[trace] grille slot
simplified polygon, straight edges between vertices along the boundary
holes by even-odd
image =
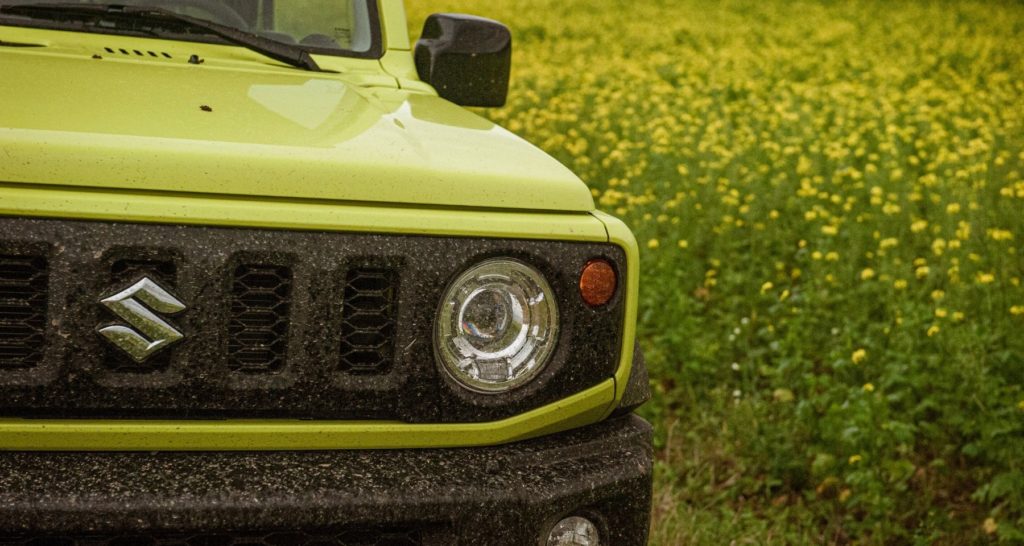
[[[172,261],[125,258],[114,261],[111,265],[111,280],[114,286],[121,288],[127,288],[128,284],[138,280],[145,276],[167,287],[175,287],[177,277],[177,265]],[[110,345],[104,344],[106,354],[105,363],[111,369],[118,372],[139,373],[149,373],[169,368],[171,356],[167,351],[158,352],[141,363],[137,362],[120,350]],[[109,315],[114,322],[121,323],[120,319]]]
[[[0,546],[308,546],[420,546],[423,542],[422,533],[415,529],[366,527],[354,527],[337,530],[319,531],[249,531],[214,533],[132,533],[101,535],[0,536]]]
[[[396,275],[394,271],[385,269],[353,269],[348,272],[344,295],[341,354],[340,368],[347,373],[369,375],[386,373],[392,364],[394,348]]]
[[[273,373],[281,370],[286,362],[288,322],[292,283],[292,272],[288,267],[269,265],[252,264],[238,266],[234,271],[231,292],[231,317],[228,329],[228,364],[230,370],[246,373]]]
[[[45,343],[48,279],[48,261],[42,256],[24,256],[0,255],[0,370],[11,369],[22,369],[35,367],[42,359]]]

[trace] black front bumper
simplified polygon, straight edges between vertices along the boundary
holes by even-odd
[[[57,539],[59,544],[304,544],[442,544],[537,545],[556,521],[569,515],[582,515],[598,522],[605,545],[646,545],[651,496],[651,426],[631,414],[577,430],[500,447],[449,449],[374,451],[201,453],[0,453],[0,545],[28,544],[42,536]]]

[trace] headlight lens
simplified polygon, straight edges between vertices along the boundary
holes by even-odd
[[[553,292],[542,274],[527,264],[514,259],[490,259],[473,266],[458,277],[446,291],[437,317],[435,341],[439,356],[446,371],[457,381],[471,390],[488,393],[503,392],[524,384],[534,378],[546,364],[557,342],[558,326],[558,311]]]

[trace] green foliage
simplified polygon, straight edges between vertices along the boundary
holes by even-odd
[[[501,1],[435,0],[412,4],[414,29],[429,11],[470,11],[505,21],[517,35],[514,84],[509,106],[486,115],[544,148],[588,181],[601,208],[625,218],[644,245],[640,329],[657,398],[642,411],[656,425],[659,456],[653,537],[656,544],[791,544],[795,543],[956,544],[1024,542],[1024,258],[1019,251],[1024,232],[1024,6],[1009,3],[669,1],[595,2],[556,0]]]

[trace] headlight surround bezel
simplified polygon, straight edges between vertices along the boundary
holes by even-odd
[[[554,360],[562,330],[559,298],[552,283],[541,269],[515,256],[497,256],[482,259],[465,268],[444,289],[434,320],[434,336],[435,358],[447,377],[466,390],[479,395],[499,395],[511,393],[534,383]],[[501,359],[507,361],[519,359],[519,371],[506,381],[481,379],[481,369],[492,368],[496,373],[504,367],[496,362]],[[470,320],[467,315],[487,319],[487,307],[481,305],[481,300],[490,300],[492,310],[503,311],[481,329],[476,327],[480,321]],[[473,366],[458,364],[470,359],[472,354],[477,358]],[[493,343],[487,342],[492,331],[501,336]]]

